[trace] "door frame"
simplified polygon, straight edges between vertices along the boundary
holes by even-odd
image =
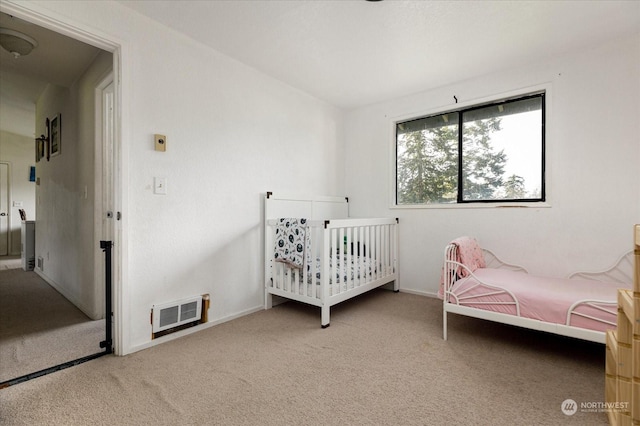
[[[128,251],[127,224],[128,199],[127,188],[122,184],[128,180],[128,150],[123,141],[123,135],[129,123],[122,117],[127,117],[126,105],[130,103],[127,89],[123,87],[123,75],[129,75],[128,49],[126,43],[112,36],[98,33],[95,28],[84,25],[41,5],[28,2],[17,3],[12,0],[1,0],[0,11],[17,17],[21,19],[107,51],[113,54],[114,110],[113,183],[112,188],[113,209],[119,213],[120,220],[114,220],[112,229],[113,241],[113,328],[113,346],[115,355],[124,355],[130,352],[128,331],[123,325],[128,323],[129,312],[123,308],[128,305],[128,297],[125,287],[127,272],[126,260]],[[97,226],[94,220],[94,230],[96,235],[102,235],[102,223]],[[96,201],[95,209],[100,212],[104,210],[101,199]],[[96,181],[101,180],[105,177],[96,175]]]
[[[6,184],[7,190],[6,197],[7,207],[6,218],[7,226],[6,245],[7,253],[5,254],[0,253],[0,255],[12,255],[12,219],[11,208],[12,210],[11,199],[11,163],[6,161],[0,161],[0,165],[7,165],[7,180]]]

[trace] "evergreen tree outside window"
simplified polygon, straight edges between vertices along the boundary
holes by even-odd
[[[545,202],[544,183],[544,92],[515,99],[511,99],[396,123],[396,205],[446,204],[477,202]]]

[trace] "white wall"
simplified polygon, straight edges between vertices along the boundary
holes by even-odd
[[[36,267],[37,273],[92,319],[99,319],[104,317],[104,291],[103,274],[94,274],[94,270],[100,270],[103,262],[94,225],[94,211],[96,207],[96,186],[100,188],[101,182],[95,177],[96,159],[95,124],[96,86],[112,68],[112,53],[101,52],[78,79],[68,88],[49,84],[40,96],[36,105],[36,129],[39,134],[46,134],[46,118],[53,119],[57,114],[61,114],[61,147],[59,155],[52,155],[49,160],[43,158],[36,166],[39,183],[36,187],[37,210],[36,227],[36,258],[42,258],[42,268]]]
[[[141,20],[132,26],[140,31],[129,37],[135,62],[132,77],[134,119],[130,144],[129,214],[130,246],[128,285],[131,291],[131,344],[134,348],[149,341],[149,310],[153,304],[204,293],[211,294],[210,320],[215,321],[259,309],[263,301],[261,257],[261,194],[267,191],[284,191],[341,194],[344,190],[341,136],[341,114],[333,108],[151,22]],[[168,195],[153,195],[153,177],[167,177]],[[167,135],[167,152],[154,152],[153,133]]]
[[[114,3],[108,2],[55,2],[41,1],[21,4],[42,14],[119,42],[122,46],[122,105],[123,197],[122,244],[127,245],[122,267],[122,284],[123,354],[150,345],[149,313],[153,304],[205,293],[211,294],[210,322],[220,321],[261,308],[263,301],[261,250],[261,199],[266,190],[319,194],[344,194],[342,111],[262,74]],[[165,177],[168,181],[168,195],[153,195],[153,177]],[[167,135],[167,153],[154,152],[153,133]]]
[[[347,114],[345,135],[346,139],[347,189],[353,214],[400,217],[401,286],[403,290],[431,294],[437,292],[444,247],[449,240],[461,235],[471,235],[509,261],[522,264],[536,274],[563,276],[577,269],[603,269],[613,263],[623,252],[632,248],[632,225],[640,222],[640,180],[638,176],[640,153],[640,35],[558,57],[518,69],[507,69],[502,72],[355,110]],[[401,209],[389,207],[394,184],[390,176],[392,165],[392,118],[453,108],[454,94],[463,103],[541,84],[549,84],[546,154],[548,208]]]
[[[60,129],[61,148],[60,155],[52,156],[47,160],[46,155],[36,165],[37,178],[39,182],[36,186],[36,259],[43,258],[42,269],[36,260],[36,271],[54,287],[87,314],[91,311],[90,306],[79,297],[82,288],[76,272],[79,265],[77,242],[78,204],[80,199],[77,189],[77,171],[76,164],[81,160],[78,156],[78,141],[76,133],[76,119],[71,102],[69,88],[48,84],[36,103],[36,134],[47,134],[46,125],[47,117],[50,121],[59,114],[61,118]]]
[[[42,159],[36,164],[37,176],[40,183],[36,187],[37,210],[36,225],[36,258],[42,258],[42,268],[36,267],[37,273],[92,319],[99,319],[104,317],[104,291],[103,274],[94,274],[95,269],[101,270],[103,260],[99,246],[99,236],[95,231],[94,221],[95,199],[102,200],[95,190],[101,188],[102,181],[95,176],[96,162],[95,121],[96,86],[112,68],[113,61],[111,53],[101,52],[78,79],[68,88],[48,84],[36,103],[35,123],[37,134],[46,134],[46,119],[52,120],[57,114],[61,114],[61,154]]]
[[[27,215],[28,220],[35,220],[35,183],[29,181],[29,171],[31,166],[35,166],[35,152],[34,139],[29,137],[2,130],[0,130],[0,161],[10,163],[10,198],[10,210],[9,225],[11,236],[10,246],[8,251],[10,255],[19,255],[21,252],[21,219],[19,213],[20,208],[24,209]],[[13,202],[21,202],[23,207],[14,207]]]
[[[135,58],[131,75],[132,101],[132,132],[125,142],[130,150],[129,187],[129,278],[126,284],[131,292],[130,344],[134,349],[149,342],[149,310],[153,304],[209,292],[212,300],[209,316],[213,322],[260,308],[263,301],[261,254],[261,195],[267,191],[284,191],[337,194],[344,192],[340,129],[342,120],[339,111],[156,24],[139,18],[127,10],[127,27],[137,31],[124,35],[130,43],[131,59]],[[153,195],[153,177],[167,177],[168,195]],[[167,153],[153,151],[153,133],[167,135]]]

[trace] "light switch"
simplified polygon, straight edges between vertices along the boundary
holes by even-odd
[[[166,136],[164,135],[156,134],[154,135],[155,143],[155,150],[158,151],[165,152],[167,143]]]
[[[161,177],[155,177],[154,180],[154,194],[165,195],[167,194],[167,178]]]

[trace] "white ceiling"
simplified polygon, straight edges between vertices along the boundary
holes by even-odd
[[[35,103],[48,83],[68,88],[83,73],[99,52],[97,48],[0,12],[0,27],[17,31],[32,37],[38,42],[38,46],[28,55],[16,58],[0,47],[0,129],[24,136],[34,136],[35,126]]]
[[[640,1],[426,1],[387,0],[378,2],[359,0],[287,0],[213,1],[119,0],[122,4],[193,38],[229,56],[293,86],[339,107],[352,108],[445,85],[499,70],[522,65],[615,38],[640,33]]]
[[[362,0],[258,0],[215,1],[119,0],[122,4],[189,36],[225,54],[290,85],[339,107],[352,108],[442,86],[499,70],[523,65],[563,53],[627,35],[640,33],[640,1],[422,1],[388,0],[373,3]],[[93,47],[37,26],[0,13],[0,26],[24,32],[39,41],[39,45],[30,55],[16,59],[0,48],[0,129],[33,137],[34,103],[48,82],[67,87],[88,67],[98,51]]]

